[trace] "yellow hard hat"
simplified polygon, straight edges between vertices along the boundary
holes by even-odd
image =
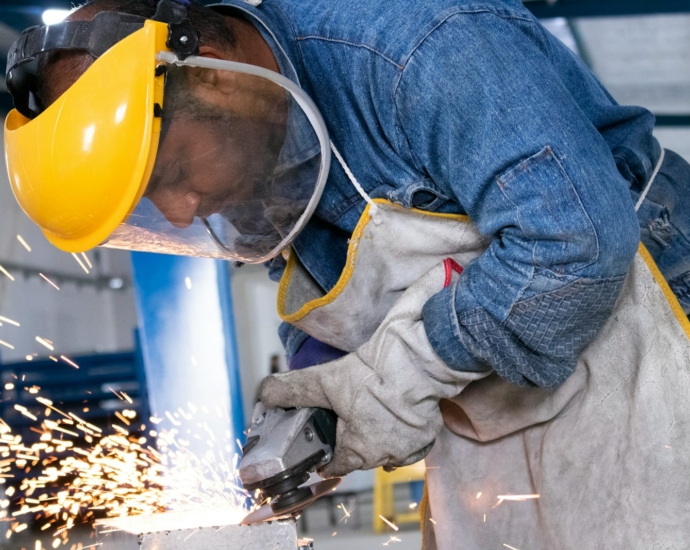
[[[128,215],[145,190],[155,161],[161,125],[155,111],[163,105],[164,75],[156,76],[156,53],[166,50],[167,24],[148,20],[142,28],[120,41],[103,54],[60,98],[32,121],[14,109],[9,113],[5,125],[5,150],[10,182],[16,199],[29,217],[40,226],[49,241],[64,251],[79,252],[93,248],[103,242]]]
[[[225,60],[197,57],[199,35],[186,17],[188,0],[160,0],[154,19],[102,11],[91,21],[70,21],[51,27],[36,27],[25,30],[8,55],[7,87],[16,103],[5,122],[5,150],[10,182],[17,202],[56,247],[68,252],[81,252],[100,245],[124,249],[219,258],[258,263],[278,255],[306,225],[320,198],[330,167],[329,139],[322,117],[309,97],[291,80],[268,69]],[[39,57],[49,51],[76,49],[90,53],[96,60],[51,106],[43,108],[38,87]]]

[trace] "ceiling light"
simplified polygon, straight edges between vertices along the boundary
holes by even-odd
[[[114,277],[109,280],[109,287],[114,290],[119,290],[123,288],[124,287],[124,283],[123,279],[118,277]]]
[[[43,12],[42,19],[45,25],[50,25],[59,23],[65,20],[66,18],[71,12],[70,10],[60,9],[48,9]]]

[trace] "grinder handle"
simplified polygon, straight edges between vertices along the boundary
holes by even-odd
[[[313,419],[315,431],[321,442],[330,446],[332,450],[335,449],[336,439],[336,432],[337,416],[334,411],[328,409],[318,408],[314,409]]]

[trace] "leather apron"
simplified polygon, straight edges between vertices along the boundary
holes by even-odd
[[[455,399],[440,401],[445,426],[426,460],[428,497],[423,527],[424,549],[457,550],[513,547],[521,550],[608,549],[682,549],[690,545],[690,323],[645,249],[639,249],[610,319],[581,355],[575,372],[562,386],[552,389],[516,387],[493,374],[470,384]],[[434,266],[450,257],[463,266],[483,252],[488,244],[467,217],[424,212],[366,198],[370,201],[350,240],[346,266],[336,286],[325,295],[293,252],[279,288],[278,308],[280,316],[315,338],[351,353],[368,340],[402,292]],[[535,497],[514,500],[497,497],[529,494]]]

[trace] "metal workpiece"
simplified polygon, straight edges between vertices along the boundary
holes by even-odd
[[[295,521],[291,520],[282,520],[251,525],[231,525],[191,529],[169,530],[135,534],[122,531],[114,531],[106,527],[99,528],[98,536],[99,550],[264,550],[313,550],[313,544],[311,540],[302,541],[298,540]]]

